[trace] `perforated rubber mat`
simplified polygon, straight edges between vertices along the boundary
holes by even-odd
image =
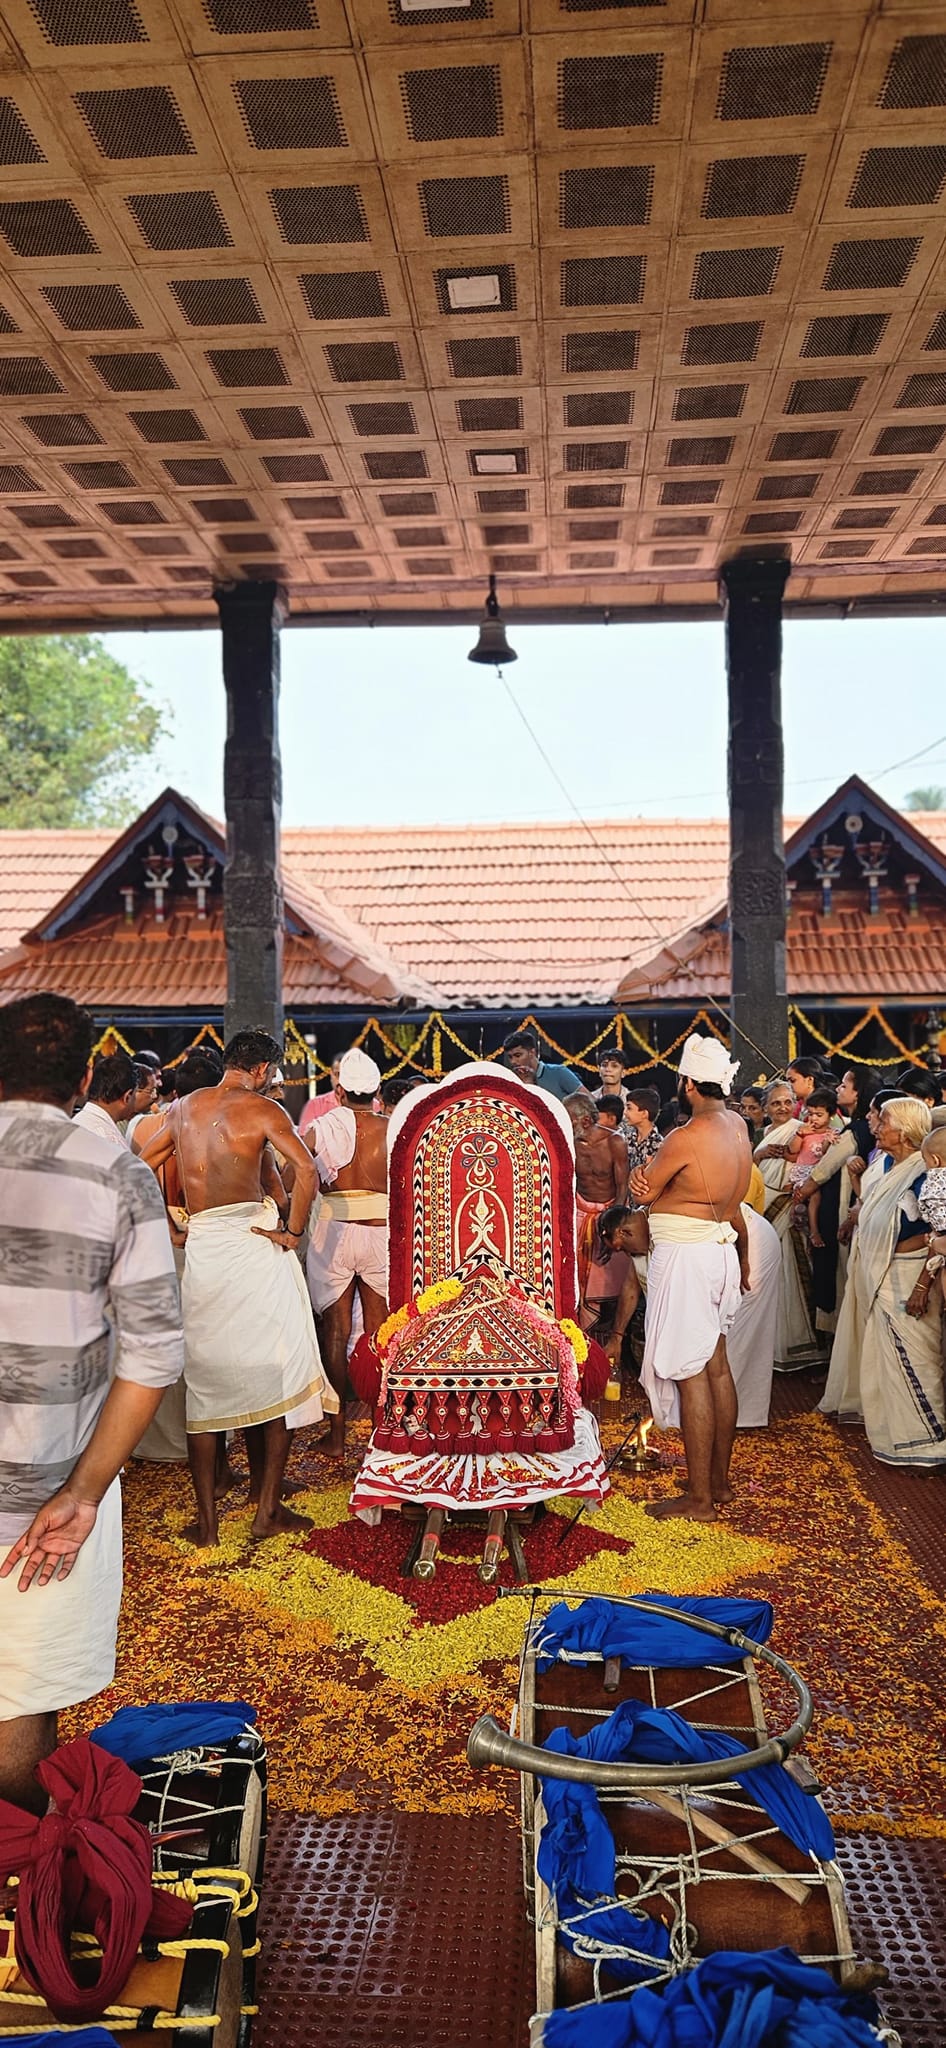
[[[457,2048],[525,2048],[533,1999],[532,1939],[524,1918],[517,1836],[501,1817],[376,1816],[325,1820],[275,1815],[270,1837],[259,1995],[261,2008],[253,2048]],[[905,2048],[942,2048],[946,2038],[946,1932],[942,1904],[946,1883],[946,1844],[863,1836],[841,1838],[839,1848],[856,1948],[890,1972],[890,1985],[880,1994],[888,2019],[901,2033]]]

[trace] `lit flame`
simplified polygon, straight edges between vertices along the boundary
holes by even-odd
[[[648,1439],[653,1427],[653,1417],[641,1419],[638,1432],[638,1448],[641,1453],[646,1452],[648,1447]]]

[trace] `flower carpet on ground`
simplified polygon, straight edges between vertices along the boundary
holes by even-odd
[[[395,1809],[450,1814],[514,1811],[514,1782],[503,1773],[472,1773],[464,1756],[468,1728],[485,1711],[507,1723],[516,1688],[516,1659],[529,1606],[482,1585],[476,1572],[483,1532],[448,1527],[436,1578],[426,1585],[400,1575],[410,1531],[392,1515],[375,1531],[348,1516],[348,1495],[367,1425],[350,1428],[345,1473],[301,1438],[291,1461],[313,1529],[254,1545],[243,1484],[224,1503],[219,1547],[199,1552],[181,1534],[192,1510],[187,1474],[181,1468],[135,1465],[126,1477],[126,1581],[116,1682],[102,1700],[66,1719],[69,1734],[122,1704],[195,1696],[242,1697],[256,1704],[269,1748],[273,1799],[281,1808],[326,1815]],[[856,1479],[843,1444],[822,1417],[803,1414],[738,1440],[734,1465],[736,1501],[716,1525],[652,1521],[643,1501],[674,1486],[669,1468],[646,1480],[618,1472],[606,1505],[568,1530],[575,1503],[557,1503],[525,1538],[534,1581],[602,1592],[736,1593],[769,1597],[777,1610],[773,1645],[809,1679],[815,1698],[815,1726],[807,1747],[838,1826],[946,1836],[946,1774],[935,1735],[946,1687],[946,1626],[941,1605]],[[617,1448],[622,1426],[605,1427],[605,1450]],[[514,1584],[505,1560],[500,1583]],[[775,1719],[786,1703],[771,1699]]]

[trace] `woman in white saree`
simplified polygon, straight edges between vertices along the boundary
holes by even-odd
[[[929,1239],[916,1203],[925,1172],[920,1146],[932,1123],[929,1105],[914,1098],[899,1097],[884,1103],[876,1136],[883,1159],[866,1174],[827,1386],[819,1408],[843,1421],[863,1421],[874,1455],[884,1463],[927,1467],[946,1464],[946,1404],[943,1380],[943,1327],[938,1297],[923,1286]]]

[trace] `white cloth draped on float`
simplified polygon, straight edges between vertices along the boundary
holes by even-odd
[[[935,1292],[925,1316],[914,1318],[905,1314],[905,1305],[925,1265],[926,1249],[901,1254],[896,1251],[901,1216],[913,1183],[923,1171],[922,1155],[918,1151],[886,1172],[872,1166],[863,1181],[861,1208],[848,1268],[847,1281],[821,1411],[848,1422],[863,1420],[874,1456],[885,1463],[913,1466],[946,1465],[946,1405],[943,1381],[943,1325]]]
[[[397,1509],[403,1502],[416,1502],[426,1506],[469,1510],[518,1509],[560,1495],[588,1499],[598,1506],[610,1489],[595,1421],[586,1409],[580,1409],[575,1417],[573,1446],[564,1451],[530,1454],[493,1452],[487,1457],[397,1454],[378,1449],[372,1440],[356,1479],[351,1496],[351,1510],[370,1526],[378,1525],[383,1509]]]
[[[657,1424],[663,1428],[680,1426],[678,1382],[695,1377],[708,1364],[721,1335],[728,1335],[741,1299],[739,1264],[735,1249],[735,1231],[730,1223],[664,1212],[650,1213],[651,1254],[649,1259],[644,1352],[641,1381]]]
[[[338,1399],[323,1373],[308,1293],[301,1267],[295,1255],[253,1233],[254,1229],[275,1230],[279,1220],[275,1203],[269,1198],[260,1203],[248,1202],[213,1208],[191,1215],[188,1228],[182,1297],[187,1365],[187,1428],[191,1434],[245,1427],[284,1417],[290,1429],[321,1421],[324,1412],[337,1412]]]
[[[738,1400],[737,1427],[744,1429],[768,1425],[774,1362],[782,1254],[778,1235],[766,1219],[744,1204],[743,1209],[748,1234],[750,1291],[742,1295],[726,1340],[728,1358]]]
[[[756,1159],[768,1192],[765,1215],[779,1237],[781,1253],[781,1282],[778,1299],[775,1344],[776,1369],[791,1370],[810,1364],[824,1354],[817,1338],[811,1305],[808,1254],[792,1224],[792,1191],[787,1184],[792,1162],[782,1159]],[[801,1127],[799,1119],[791,1119],[765,1133],[762,1143],[784,1146],[798,1133]]]

